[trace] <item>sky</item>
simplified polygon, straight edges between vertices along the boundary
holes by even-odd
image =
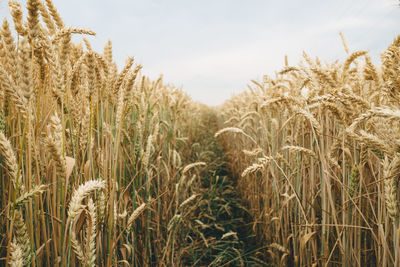
[[[346,56],[339,34],[342,30],[351,51],[368,50],[374,61],[378,63],[380,54],[400,32],[400,1],[395,0],[229,0],[69,0],[53,0],[66,25],[74,27],[89,28],[97,33],[96,37],[88,37],[96,51],[101,51],[107,40],[111,40],[113,44],[113,52],[117,63],[121,68],[128,56],[134,56],[137,62],[143,65],[143,73],[154,79],[163,74],[164,82],[172,84],[186,92],[195,100],[210,105],[217,105],[222,103],[233,95],[245,90],[251,79],[260,80],[264,74],[271,75],[283,68],[285,55],[288,55],[289,65],[296,65],[301,59],[303,50],[312,57],[318,56],[323,61],[345,60]],[[0,18],[8,14],[7,1],[0,1]]]

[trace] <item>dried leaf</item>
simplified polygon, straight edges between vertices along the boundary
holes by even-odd
[[[71,157],[68,157],[67,155],[66,160],[66,180],[67,178],[67,181],[70,176],[73,170],[75,163],[75,159]]]
[[[301,237],[300,244],[302,250],[303,248],[304,250],[305,246],[310,239],[316,232],[316,231],[309,233],[304,235],[304,236]]]
[[[90,177],[89,175],[90,173],[90,160],[89,160],[85,163],[84,168],[84,176],[86,181],[88,181]]]

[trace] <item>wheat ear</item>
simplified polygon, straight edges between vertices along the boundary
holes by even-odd
[[[82,201],[85,197],[86,197],[93,191],[100,189],[104,189],[105,187],[105,181],[103,180],[91,180],[79,186],[80,187],[76,190],[75,190],[72,196],[71,201],[69,205],[68,215],[71,220],[73,220],[76,216],[80,214],[83,208]]]

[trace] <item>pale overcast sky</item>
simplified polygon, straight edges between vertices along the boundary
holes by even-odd
[[[123,65],[126,57],[133,56],[144,66],[143,72],[156,80],[160,73],[164,75],[164,81],[180,87],[194,99],[210,105],[220,104],[234,93],[244,90],[251,79],[261,79],[263,74],[273,75],[274,71],[282,69],[285,54],[289,55],[289,64],[296,64],[301,58],[302,51],[328,61],[339,59],[343,60],[346,56],[338,33],[342,31],[347,39],[351,50],[369,50],[372,57],[377,63],[380,54],[400,32],[400,12],[399,1],[395,0],[249,0],[168,0],[53,0],[67,26],[90,28],[96,32],[98,36],[89,38],[96,50],[102,50],[104,44],[108,39],[112,40],[115,58],[119,66]],[[0,3],[0,14],[3,18],[8,11],[6,0]]]

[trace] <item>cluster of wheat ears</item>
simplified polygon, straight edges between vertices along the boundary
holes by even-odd
[[[400,35],[381,55],[381,65],[375,67],[366,51],[349,52],[345,40],[342,36],[348,58],[343,62],[323,63],[317,58],[313,59],[304,53],[304,60],[297,66],[289,66],[286,59],[284,69],[273,79],[265,75],[262,82],[253,81],[254,85],[247,91],[227,102],[219,111],[224,119],[224,127],[216,135],[223,139],[230,159],[232,171],[238,176],[238,189],[249,206],[254,219],[253,228],[258,239],[269,247],[268,251],[275,265],[293,264],[297,266],[324,266],[328,265],[359,266],[375,265],[380,266],[400,266],[400,236],[398,202],[398,190],[400,163]]]
[[[398,203],[398,181],[400,165],[400,36],[382,54],[382,65],[375,66],[365,50],[350,53],[344,41],[348,58],[343,62],[323,63],[304,54],[304,61],[295,67],[288,65],[272,79],[266,76],[243,93],[214,109],[195,103],[183,92],[163,83],[162,77],[153,82],[141,73],[141,67],[130,57],[120,72],[113,60],[111,41],[106,44],[102,53],[93,50],[88,40],[83,37],[83,44],[70,41],[73,34],[96,35],[92,30],[66,27],[51,0],[28,0],[26,21],[19,2],[9,1],[9,7],[15,31],[11,31],[9,22],[4,18],[0,33],[0,264],[14,266],[179,266],[200,261],[203,248],[209,248],[215,240],[202,232],[204,212],[199,205],[211,208],[206,199],[199,200],[205,187],[200,173],[210,152],[199,146],[198,140],[204,133],[205,117],[215,116],[222,122],[215,138],[224,145],[230,171],[237,181],[236,189],[247,206],[253,222],[251,226],[259,245],[266,247],[270,262],[275,265],[321,266],[328,265],[364,266],[369,264],[400,266],[400,233]],[[227,231],[222,239],[233,233]]]
[[[200,105],[193,103],[187,95],[171,86],[163,85],[162,78],[152,81],[141,74],[141,67],[130,57],[120,72],[113,60],[111,41],[106,44],[102,53],[94,52],[88,40],[83,38],[84,45],[71,42],[72,34],[95,35],[92,30],[66,27],[51,0],[28,0],[27,5],[27,17],[24,21],[21,5],[13,0],[8,3],[15,30],[11,31],[9,22],[4,18],[0,32],[0,215],[0,265],[23,266],[106,266],[125,265],[132,266],[149,266],[156,261],[170,267],[174,260],[189,252],[183,249],[174,249],[175,241],[184,247],[185,241],[180,242],[179,224],[173,225],[178,216],[182,222],[189,213],[186,208],[198,196],[194,193],[199,183],[197,170],[203,163],[193,164],[191,145],[201,123],[195,114],[200,114]]]

